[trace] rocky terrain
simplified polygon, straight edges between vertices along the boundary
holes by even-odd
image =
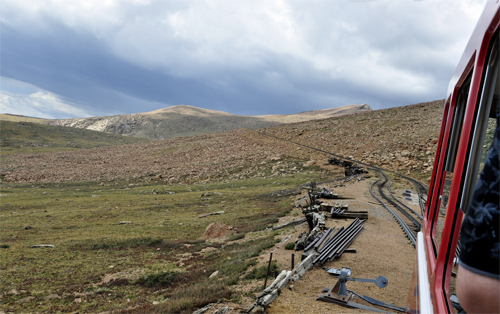
[[[271,252],[280,269],[290,269],[291,251],[285,248],[285,237],[295,238],[307,229],[306,224],[273,232],[270,227],[247,232],[242,228],[279,211],[293,209],[277,223],[299,219],[303,212],[293,206],[302,196],[290,188],[283,205],[275,206],[277,199],[267,196],[263,200],[262,192],[279,195],[275,181],[302,180],[310,175],[316,178],[343,179],[343,168],[327,164],[328,154],[306,147],[306,145],[362,162],[401,172],[426,182],[431,170],[442,116],[443,100],[426,103],[269,127],[258,130],[240,128],[233,131],[115,146],[36,154],[3,155],[0,179],[11,188],[18,185],[26,202],[34,195],[52,198],[41,205],[38,198],[32,205],[17,204],[12,191],[8,191],[12,203],[4,213],[2,229],[10,231],[2,240],[9,243],[13,256],[10,270],[21,271],[27,262],[24,256],[30,248],[22,242],[54,235],[60,248],[64,248],[71,236],[82,242],[82,236],[97,237],[95,244],[103,249],[90,250],[63,263],[72,263],[75,258],[86,258],[87,254],[100,261],[94,264],[106,270],[92,271],[94,284],[103,285],[110,275],[118,281],[104,284],[105,294],[74,288],[65,294],[64,289],[54,294],[53,288],[39,295],[27,290],[8,290],[2,296],[9,299],[13,308],[28,304],[50,303],[54,312],[59,298],[66,298],[67,312],[91,304],[120,308],[123,313],[162,313],[176,301],[175,296],[183,293],[189,286],[173,287],[179,290],[137,288],[115,276],[153,264],[163,267],[173,261],[186,277],[193,276],[192,286],[203,280],[212,283],[215,290],[222,291],[228,278],[209,279],[223,267],[203,269],[206,246],[210,246],[211,260],[225,261],[230,266],[242,264],[238,253],[248,251],[252,241],[275,236],[279,238],[259,254],[250,270],[236,276],[240,279],[254,269],[265,267]],[[374,173],[369,173],[365,179],[338,183],[327,183],[352,209],[368,211],[369,218],[365,224],[365,229],[352,245],[357,251],[325,264],[328,268],[351,267],[355,277],[372,278],[383,275],[389,279],[389,286],[381,290],[369,284],[349,283],[348,287],[359,293],[401,306],[405,306],[415,259],[414,250],[391,215],[373,199],[368,190]],[[336,280],[318,266],[309,271],[298,281],[290,284],[266,310],[270,313],[355,313],[361,312],[316,300],[322,289],[334,285]],[[191,304],[189,309],[213,302],[207,314],[219,313],[219,309],[228,309],[228,313],[242,313],[262,290],[262,280],[239,280],[229,288],[240,297],[229,300],[215,294],[214,298]],[[110,231],[116,241],[140,235],[149,241],[159,236],[165,238],[165,247],[159,245],[131,248],[126,252],[106,248],[100,235]],[[209,222],[223,223],[242,232],[204,241],[211,228],[204,229]],[[178,245],[176,256],[169,256],[176,247],[172,244],[188,232],[191,237],[194,229],[205,230],[202,240]],[[250,181],[261,190],[251,201],[242,201]],[[326,226],[338,228],[351,222],[346,219],[327,219]],[[398,195],[410,187],[395,179],[394,193]],[[73,217],[67,213],[79,214],[67,225],[73,229],[65,231],[60,223]],[[63,258],[75,252],[74,244],[59,252]],[[53,275],[52,262],[46,261],[40,269]],[[168,186],[163,195],[159,195],[159,186]],[[42,252],[39,258],[58,259]],[[34,224],[36,210],[42,223]],[[221,185],[228,185],[224,193],[212,192],[221,190]],[[82,260],[75,261],[80,265],[92,264]],[[208,192],[204,190],[210,185],[218,186]],[[17,236],[32,231],[34,236]],[[64,286],[70,278],[64,272]],[[186,194],[193,194],[195,201],[188,199]],[[301,251],[295,251],[295,257],[298,261]],[[32,219],[27,229],[25,218]],[[119,232],[117,226],[130,228]],[[112,214],[113,226],[107,221]],[[132,256],[138,260],[128,264]],[[130,304],[127,298],[135,294]],[[262,211],[252,215],[253,209]],[[208,286],[201,286],[204,294]],[[217,212],[225,214],[206,216]]]
[[[444,100],[436,101],[363,113],[359,113],[343,117],[333,118],[317,121],[311,121],[268,128],[264,131],[270,135],[318,148],[346,157],[351,156],[356,160],[367,164],[374,165],[422,178],[428,178],[431,174],[443,111]]]
[[[325,163],[328,155],[262,134],[266,134],[311,146],[342,156],[351,156],[356,160],[424,178],[430,176],[442,116],[443,100],[428,103],[360,113],[352,115],[271,127],[257,132],[246,128],[229,132],[111,147],[44,154],[26,154],[9,157],[2,167],[2,174],[6,180],[24,182],[83,181],[107,181],[137,178],[150,178],[167,181],[171,183],[234,179],[275,175],[291,175],[299,169],[297,164],[287,164],[287,158],[316,161],[320,165]],[[275,162],[271,173],[264,173],[268,162]]]
[[[254,116],[247,116],[231,114],[226,112],[210,110],[183,105],[175,106],[144,113],[98,117],[75,119],[48,120],[45,122],[53,125],[73,127],[105,132],[120,135],[153,139],[164,139],[220,132],[226,132],[239,128],[258,129],[280,124],[298,122],[316,119],[322,119],[330,117],[351,114],[358,112],[371,111],[370,106],[366,105],[351,105],[332,109],[316,110],[293,114]]]

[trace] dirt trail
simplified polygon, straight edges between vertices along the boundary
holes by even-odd
[[[339,269],[343,267],[351,267],[353,277],[374,279],[382,275],[388,277],[389,285],[381,290],[375,284],[358,282],[347,282],[347,288],[356,292],[361,295],[366,295],[399,306],[405,306],[409,289],[415,261],[415,251],[413,247],[405,237],[400,227],[388,212],[381,205],[376,205],[369,193],[370,180],[364,180],[356,182],[348,182],[345,186],[335,188],[333,192],[350,199],[341,201],[348,204],[350,209],[359,210],[368,210],[369,218],[365,223],[365,229],[350,247],[357,249],[357,253],[345,253],[338,259],[326,263],[321,267],[315,267],[309,271],[297,282],[292,282],[283,290],[281,294],[267,309],[269,314],[288,313],[358,313],[366,311],[345,308],[337,305],[316,300],[324,287],[331,287],[336,284],[336,279],[321,268],[330,267]],[[260,263],[266,263],[269,258],[269,253],[273,251],[273,257],[283,269],[291,269],[291,254],[295,252],[295,264],[299,263],[302,251],[297,252],[283,249],[286,243],[280,243],[260,256]],[[307,223],[296,227],[284,229],[281,235],[282,239],[291,234],[292,238],[287,241],[294,241],[299,233],[308,231]],[[326,222],[326,227],[336,227],[347,226],[353,219],[333,220],[329,218]],[[299,218],[293,215],[282,218],[283,222]],[[362,300],[355,297],[355,302],[370,305]],[[416,206],[412,206],[414,210],[419,210]]]

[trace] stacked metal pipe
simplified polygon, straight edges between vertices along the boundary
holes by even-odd
[[[345,251],[364,228],[363,224],[365,220],[361,220],[357,218],[346,228],[342,227],[322,245],[317,247],[317,251],[319,255],[313,262],[314,266],[323,264],[324,262],[333,260],[334,258],[339,257]],[[333,231],[329,232],[333,234]],[[327,238],[325,235],[325,239]]]
[[[311,241],[311,242],[304,250],[304,252],[306,252],[313,248],[317,250],[320,245],[329,237],[334,230],[334,228],[329,228],[323,232],[316,235],[315,239]]]

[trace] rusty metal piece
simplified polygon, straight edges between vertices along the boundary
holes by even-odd
[[[333,233],[334,228],[331,228],[331,227],[325,231],[322,236],[314,246],[315,249],[317,250],[325,240],[326,239]]]
[[[337,299],[328,297],[329,296],[321,294],[317,299],[321,301],[328,302],[340,305],[347,308],[356,308],[380,313],[384,313],[391,314],[391,312],[389,312],[376,308],[369,306],[364,305],[354,302],[349,301],[345,302],[339,301]]]
[[[268,278],[271,265],[272,261],[272,254],[273,254],[271,251],[270,256],[270,257],[267,271],[265,280],[263,289],[265,289],[267,284],[267,280]]]
[[[351,301],[353,299],[354,295],[359,296],[358,294],[346,288],[346,281],[356,281],[376,283],[379,288],[384,288],[388,283],[387,277],[380,276],[376,279],[370,279],[347,277],[350,272],[350,268],[343,267],[340,272],[337,282],[333,288],[325,288],[321,293],[325,293],[319,296],[317,300],[334,303],[349,308],[358,308],[378,312],[388,313],[387,312],[371,307],[359,304]],[[373,304],[384,306],[386,303],[367,297],[366,298],[360,297],[364,300],[368,299]]]

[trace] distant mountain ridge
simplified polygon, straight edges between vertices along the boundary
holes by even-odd
[[[98,117],[71,119],[45,120],[47,124],[52,125],[79,128],[110,133],[120,135],[153,139],[166,139],[211,133],[226,132],[239,128],[260,129],[280,124],[300,122],[368,111],[372,110],[367,104],[361,105],[350,105],[337,108],[307,111],[295,114],[249,116],[237,115],[225,112],[206,109],[183,105],[178,105],[149,112],[132,114]]]

